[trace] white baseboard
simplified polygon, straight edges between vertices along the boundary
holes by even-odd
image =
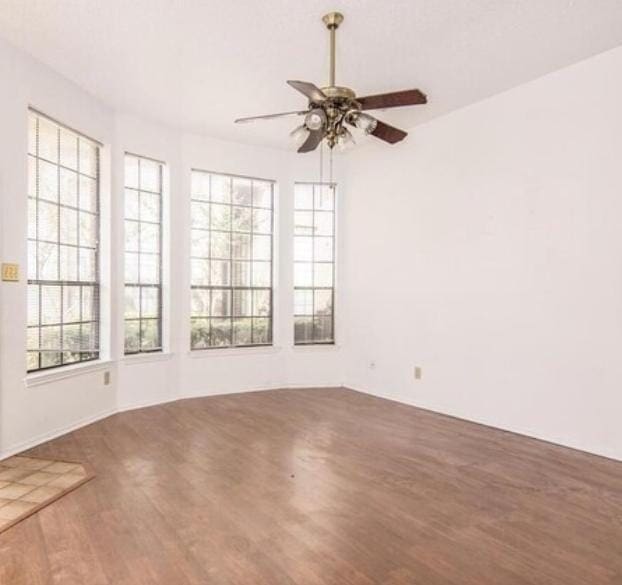
[[[232,394],[236,394],[250,392],[255,392],[275,390],[294,389],[302,389],[306,388],[311,389],[317,389],[338,388],[343,387],[343,383],[326,383],[309,385],[309,384],[284,383],[265,386],[256,386],[224,391],[217,391],[206,393],[205,391],[199,392],[186,391],[179,397],[180,399],[216,396],[224,396]]]
[[[512,427],[501,427],[491,421],[470,417],[468,418],[463,415],[452,412],[437,410],[393,397],[373,392],[373,391],[350,385],[344,385],[344,389],[353,391],[410,406],[429,412],[436,414],[505,432],[540,441],[557,446],[617,461],[622,461],[622,452],[605,447],[587,447],[578,443],[574,440],[563,437],[553,437],[531,429]]]
[[[16,444],[0,451],[0,461],[14,455],[32,448],[36,446],[74,431],[78,429],[108,417],[117,412],[117,409],[109,409],[94,415],[88,416],[61,427]]]
[[[270,386],[261,386],[235,390],[230,392],[204,393],[185,393],[169,399],[126,404],[77,420],[72,423],[18,443],[0,451],[0,461],[6,458],[22,452],[88,425],[118,413],[170,403],[185,399],[224,395],[248,392],[255,392],[293,388],[323,389],[330,388],[342,388],[365,394],[386,400],[390,400],[453,418],[493,428],[498,430],[515,434],[595,455],[609,458],[618,461],[622,461],[622,454],[605,449],[587,449],[570,441],[556,438],[551,438],[529,430],[499,427],[487,421],[468,418],[449,412],[437,411],[408,402],[394,399],[385,395],[377,394],[369,390],[342,383],[338,384],[333,383],[317,384],[313,385],[289,383]]]
[[[82,418],[69,424],[8,447],[0,451],[0,461],[7,458],[69,433],[115,414],[174,402],[185,399],[206,397],[239,393],[264,391],[291,388],[307,388],[311,389],[340,387],[340,385],[328,384],[322,386],[316,385],[311,386],[304,384],[290,384],[286,385],[277,385],[266,387],[253,387],[229,392],[209,394],[183,394],[169,399],[131,403],[120,405],[116,408],[107,410],[94,415]]]
[[[120,413],[159,405],[168,404],[183,399],[184,397],[179,395],[174,397],[161,400],[143,401],[145,402],[128,403],[119,405],[115,412],[116,413]]]

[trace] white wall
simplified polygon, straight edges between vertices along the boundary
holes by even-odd
[[[347,168],[349,199],[346,206],[345,296],[348,300],[347,384],[371,393],[605,455],[622,459],[622,51],[621,47],[413,129],[407,141],[395,148],[376,144],[353,152]],[[423,366],[423,379],[415,383],[413,366]]]
[[[293,348],[293,308],[291,239],[293,228],[292,198],[294,180],[314,180],[316,170],[309,158],[303,159],[284,151],[248,146],[184,134],[179,131],[115,112],[48,68],[0,41],[0,84],[9,90],[0,94],[0,262],[19,262],[23,274],[20,283],[0,283],[0,458],[118,410],[177,399],[181,397],[285,386],[337,385],[343,382],[340,348]],[[102,364],[55,370],[34,385],[26,382],[26,345],[27,111],[29,105],[102,142],[102,241],[103,257],[112,261],[102,263],[102,289],[104,314]],[[190,174],[191,167],[270,178],[277,181],[277,248],[275,258],[275,347],[241,350],[212,350],[190,354],[189,310]],[[166,209],[170,226],[165,243],[165,306],[167,325],[165,354],[123,358],[123,153],[128,151],[167,162],[168,186]],[[104,385],[104,370],[112,373],[111,385]]]
[[[348,385],[368,392],[622,459],[621,393],[622,299],[622,175],[619,162],[622,149],[622,49],[615,50],[419,127],[400,146],[371,145],[355,149],[338,179],[340,188],[336,348],[292,348],[292,197],[294,180],[314,180],[318,175],[317,158],[193,136],[117,113],[45,67],[0,41],[0,80],[9,90],[0,94],[0,261],[26,263],[26,117],[29,104],[103,142],[104,247],[111,249],[113,262],[103,270],[109,337],[104,348],[105,368],[112,372],[112,385],[104,386],[102,369],[26,387],[25,374],[26,283],[0,283],[0,458],[53,435],[118,410],[182,397],[284,386]],[[275,347],[189,353],[189,169],[195,167],[277,180],[278,221],[275,287]],[[122,160],[124,150],[165,160],[169,173],[169,213],[167,311],[169,326],[165,356],[122,358]],[[413,365],[423,366],[423,381],[413,382]]]
[[[26,389],[24,383],[26,364],[25,346],[26,340],[26,280],[27,188],[27,109],[29,104],[107,144],[111,142],[113,114],[110,110],[51,71],[35,62],[25,55],[0,42],[0,83],[3,89],[0,93],[0,256],[2,262],[19,262],[23,279],[18,283],[0,283],[0,453],[16,449],[72,426],[108,414],[114,410],[116,401],[114,386],[104,386],[102,372],[93,372],[78,378],[70,378]],[[103,169],[109,168],[109,149],[105,148],[102,154]],[[110,285],[109,270],[102,273],[105,294]],[[105,222],[109,211],[105,206],[102,212]],[[109,190],[109,186],[104,182],[103,191]],[[109,245],[109,238],[102,245]]]

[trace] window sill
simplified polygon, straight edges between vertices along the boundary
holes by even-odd
[[[155,352],[151,353],[146,353],[129,355],[125,356],[121,359],[121,363],[126,366],[136,365],[146,363],[159,362],[171,360],[174,356],[174,353],[168,352]]]
[[[293,348],[294,353],[319,352],[327,352],[340,351],[341,345],[333,343],[331,344],[325,343],[327,344],[308,344],[294,345]]]
[[[258,347],[223,348],[221,349],[216,348],[210,349],[194,350],[188,351],[188,358],[197,359],[216,357],[230,357],[237,356],[258,355],[275,354],[280,352],[282,348],[279,346],[262,346]]]
[[[86,374],[102,370],[109,369],[113,363],[111,360],[94,360],[96,361],[86,363],[67,366],[52,370],[29,374],[24,379],[24,383],[27,388],[34,387]]]

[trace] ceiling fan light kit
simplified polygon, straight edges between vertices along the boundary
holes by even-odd
[[[323,128],[327,122],[327,118],[324,110],[320,108],[316,108],[308,112],[305,117],[305,125],[307,129],[312,130],[319,130]]]
[[[324,140],[331,150],[337,145],[340,151],[354,145],[354,138],[347,126],[354,127],[367,134],[391,144],[401,141],[407,136],[406,132],[391,126],[363,111],[424,104],[427,103],[426,95],[417,89],[406,90],[376,95],[360,97],[350,88],[336,85],[336,31],[345,19],[340,12],[332,12],[324,15],[322,19],[330,33],[330,65],[328,86],[320,88],[309,82],[293,80],[287,81],[289,85],[304,95],[308,100],[308,105],[306,110],[236,119],[235,123],[242,123],[264,119],[304,115],[304,123],[289,134],[298,145],[305,138],[297,151],[301,153],[314,151]]]

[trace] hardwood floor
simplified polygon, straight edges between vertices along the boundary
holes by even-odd
[[[96,472],[97,478],[0,535],[0,583],[4,585],[71,584],[90,585],[232,585],[511,585],[622,585],[622,463],[589,455],[342,389],[297,389],[191,399],[116,415],[29,451],[28,455],[86,461]]]

